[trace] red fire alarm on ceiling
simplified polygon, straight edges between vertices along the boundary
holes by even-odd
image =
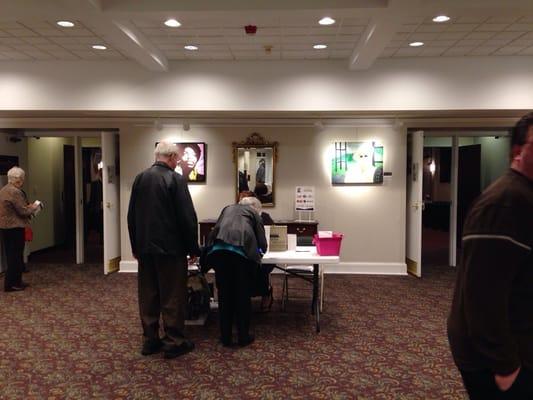
[[[257,26],[253,25],[247,25],[244,27],[246,34],[250,35],[254,35],[257,31]]]

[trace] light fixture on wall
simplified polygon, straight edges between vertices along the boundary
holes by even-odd
[[[154,127],[157,131],[161,131],[163,128],[161,121],[158,117],[157,119],[154,120]]]
[[[190,129],[190,125],[188,121],[184,121],[182,125],[183,126],[183,130],[185,131],[189,131]]]
[[[429,170],[432,176],[433,174],[434,176],[436,169],[436,164],[434,160],[432,159],[431,159],[428,165],[429,165]]]

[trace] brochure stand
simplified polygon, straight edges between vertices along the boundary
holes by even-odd
[[[297,186],[295,189],[295,209],[298,215],[296,222],[314,222],[315,200],[315,188],[312,186]]]
[[[298,210],[297,212],[298,214],[298,218],[297,216],[296,222],[314,222],[314,211]]]

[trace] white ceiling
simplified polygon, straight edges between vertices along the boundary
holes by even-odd
[[[533,56],[533,0],[335,0],[269,0],[209,0],[183,1],[159,0],[0,0],[0,61],[73,60],[132,60],[153,71],[166,71],[171,60],[229,60],[344,59],[350,69],[368,69],[379,58],[404,57],[461,57],[521,55]],[[316,22],[323,16],[334,17],[336,24],[322,27]],[[183,24],[178,28],[168,28],[162,23],[173,16]],[[447,14],[453,19],[444,23],[434,23],[431,18],[440,14]],[[255,24],[258,28],[256,35],[245,35],[244,25]],[[75,23],[75,28],[61,28],[55,22],[66,19]],[[187,51],[182,47],[188,44],[198,45],[199,51]],[[415,48],[408,46],[411,41],[422,41],[426,45]],[[105,44],[108,50],[92,50],[93,44]],[[313,44],[328,44],[326,50],[313,50]]]

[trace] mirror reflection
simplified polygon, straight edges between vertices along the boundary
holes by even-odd
[[[237,191],[236,196],[238,199],[239,193],[250,191],[254,193],[264,206],[274,206],[274,179],[276,143],[267,143],[259,134],[253,134],[244,142],[238,143],[234,143],[234,149],[237,173],[236,182]]]

